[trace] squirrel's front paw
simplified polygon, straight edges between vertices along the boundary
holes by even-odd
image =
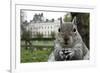
[[[61,50],[59,51],[59,55],[62,60],[70,60],[74,53],[75,52],[70,51],[65,49],[66,50]]]

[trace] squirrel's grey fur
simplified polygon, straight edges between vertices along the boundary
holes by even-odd
[[[67,60],[65,61],[70,60],[88,60],[89,58],[89,51],[82,39],[77,29],[77,27],[75,23],[73,22],[65,22],[67,23],[62,23],[59,30],[58,34],[56,36],[56,40],[54,42],[54,50],[49,57],[48,61],[64,61]]]

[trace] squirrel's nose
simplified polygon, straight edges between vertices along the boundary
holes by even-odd
[[[69,44],[68,43],[69,38],[68,37],[64,38],[64,40],[65,44]]]
[[[68,38],[64,38],[65,41],[68,41],[70,39]]]

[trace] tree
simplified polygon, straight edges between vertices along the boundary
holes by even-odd
[[[30,48],[32,48],[32,44],[30,40],[31,38],[31,31],[26,29],[28,26],[28,24],[26,20],[25,23],[24,21],[22,25],[21,23],[21,39],[25,41],[25,48],[28,49],[28,43],[30,46]]]
[[[88,13],[77,13],[71,12],[72,19],[71,19],[72,21],[75,16],[76,18],[76,22],[78,30],[83,39],[83,40],[86,44],[89,49],[89,33],[90,35],[89,30],[89,26],[90,22],[89,24],[90,17],[90,14]]]
[[[27,20],[26,20],[23,22],[24,26],[28,26],[28,24],[29,24]]]
[[[63,18],[64,22],[71,22],[71,20],[72,18],[70,13],[68,13],[64,16],[64,20]]]
[[[24,22],[21,22],[21,35],[25,30],[26,32],[26,28],[28,25],[28,23],[26,19]]]

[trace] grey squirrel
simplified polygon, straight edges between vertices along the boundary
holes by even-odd
[[[62,23],[61,21],[60,25],[60,29],[59,27],[58,32],[56,36],[56,40],[54,42],[54,50],[50,55],[48,61],[60,61],[75,60],[89,60],[89,51],[82,39],[77,29],[77,26],[75,22],[76,18],[74,18],[72,22],[66,22]]]

